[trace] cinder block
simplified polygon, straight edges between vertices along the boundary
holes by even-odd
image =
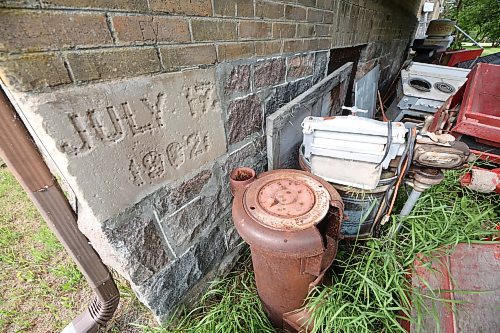
[[[330,36],[330,25],[320,24],[319,24],[315,26],[316,35],[319,36]]]
[[[293,52],[297,52],[302,50],[304,46],[303,44],[303,40],[297,39],[299,40],[286,40],[284,41],[283,50],[284,53]]]
[[[297,3],[305,6],[315,7],[316,5],[316,0],[297,0]]]

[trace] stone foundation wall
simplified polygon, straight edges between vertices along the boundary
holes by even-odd
[[[75,197],[80,227],[106,263],[129,280],[141,300],[161,319],[169,315],[177,304],[188,301],[203,290],[209,280],[227,270],[241,249],[240,240],[232,225],[228,174],[236,166],[251,166],[261,173],[266,167],[265,118],[326,76],[331,49],[363,45],[356,74],[358,78],[378,64],[382,67],[381,84],[384,90],[397,73],[416,25],[415,14],[420,1],[360,0],[297,0],[293,1],[235,0],[125,0],[121,1],[83,0],[8,0],[0,3],[0,77],[10,96],[53,169],[62,179]]]

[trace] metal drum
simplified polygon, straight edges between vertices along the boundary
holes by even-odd
[[[344,213],[340,233],[342,239],[352,240],[368,238],[373,236],[376,223],[382,216],[387,206],[387,203],[384,197],[388,191],[390,191],[396,177],[391,172],[384,172],[382,175],[377,187],[372,190],[364,190],[352,187],[331,183],[331,184],[338,192],[344,204]],[[303,150],[303,146],[301,146],[299,152],[299,163],[302,170],[310,172],[310,162],[304,157]]]
[[[249,183],[241,177],[242,173],[236,169],[231,176],[231,186],[234,196],[232,211],[234,223],[239,234],[250,246],[255,277],[259,296],[272,323],[277,328],[301,326],[289,322],[298,308],[304,307],[304,302],[310,290],[322,280],[325,271],[332,263],[336,254],[340,228],[343,212],[343,204],[337,191],[329,184],[320,178],[299,170],[278,170],[262,173]],[[249,177],[254,177],[254,174],[245,169]]]

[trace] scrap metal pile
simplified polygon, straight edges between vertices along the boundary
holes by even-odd
[[[274,326],[289,332],[305,332],[311,329],[310,313],[302,307],[310,290],[322,281],[324,274],[335,258],[339,241],[362,240],[379,235],[384,224],[389,223],[399,189],[404,185],[412,188],[407,200],[394,223],[399,223],[393,230],[397,232],[423,191],[444,180],[443,170],[460,168],[477,157],[492,159],[491,149],[485,153],[475,149],[475,156],[462,139],[467,138],[478,144],[498,150],[500,143],[500,117],[499,98],[500,66],[480,64],[473,71],[418,63],[413,63],[401,72],[400,86],[387,118],[382,109],[382,121],[365,117],[376,114],[376,110],[361,110],[358,105],[342,108],[350,111],[351,115],[343,115],[337,110],[317,110],[308,106],[323,107],[326,103],[308,100],[307,95],[317,98],[319,88],[326,86],[325,81],[318,84],[268,118],[268,135],[278,135],[285,147],[267,142],[271,170],[258,175],[250,168],[236,168],[231,175],[231,188],[235,198],[233,204],[233,218],[237,231],[250,246],[259,296]],[[463,185],[484,191],[500,191],[499,170],[484,170],[475,168],[461,180]],[[288,165],[294,161],[293,157],[282,157],[284,151],[292,151],[298,147],[298,170],[289,169]],[[281,169],[279,163],[288,163],[286,168]],[[297,131],[303,132],[296,143]],[[275,124],[289,127],[276,129]],[[283,140],[284,132],[290,140]]]

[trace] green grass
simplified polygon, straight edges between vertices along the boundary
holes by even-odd
[[[238,333],[242,332],[249,333],[274,333],[273,328],[264,313],[262,305],[257,295],[249,254],[247,253],[244,258],[227,277],[213,282],[208,291],[200,301],[200,305],[190,312],[173,317],[172,322],[165,324],[164,327],[152,328],[143,327],[145,333]]]
[[[481,55],[482,56],[486,56],[491,54],[500,52],[500,47],[492,47],[491,43],[481,43],[479,44],[483,47],[483,51]],[[463,43],[464,48],[469,49],[477,49],[479,48],[471,43]]]
[[[389,224],[386,237],[341,247],[330,275],[334,282],[332,287],[318,287],[311,296],[309,305],[314,311],[315,332],[403,332],[398,320],[401,315],[410,316],[410,297],[419,314],[412,319],[417,326],[427,312],[432,315],[432,310],[425,306],[428,295],[421,295],[409,289],[407,277],[417,253],[432,256],[436,250],[450,249],[459,242],[483,242],[484,237],[491,235],[494,227],[500,220],[499,214],[500,200],[498,195],[481,195],[458,186],[459,171],[450,171],[442,184],[424,193],[411,215],[404,220],[403,229],[396,237],[392,237],[396,220]],[[50,231],[11,174],[4,168],[0,167],[0,297],[0,332],[45,332],[58,331],[86,305],[91,294],[81,275]],[[122,299],[117,314],[109,324],[106,332],[188,333],[273,332],[257,296],[249,254],[227,277],[213,283],[208,292],[192,312],[182,311],[163,327],[156,327],[127,284],[117,278]],[[430,295],[438,300],[440,295]]]
[[[439,251],[449,251],[460,242],[487,242],[482,239],[493,234],[495,225],[500,222],[499,208],[500,196],[490,194],[484,195],[461,188],[457,182],[462,171],[448,171],[443,183],[423,194],[411,215],[405,218],[401,232],[395,236],[396,216],[390,224],[384,237],[341,247],[331,272],[334,283],[331,287],[319,286],[310,297],[309,307],[313,310],[314,332],[405,332],[398,321],[402,316],[411,317],[410,299],[418,314],[411,319],[416,326],[420,325],[425,316],[435,316],[434,310],[427,305],[430,297],[437,302],[441,301],[438,294],[422,295],[408,286],[408,277],[417,253],[432,257]],[[171,323],[163,328],[145,329],[145,332],[200,332],[272,332],[271,326],[264,316],[256,295],[256,291],[252,276],[250,263],[246,262],[228,277],[215,283],[197,308],[191,312],[180,317],[177,323]]]
[[[45,331],[58,330],[64,327],[67,322],[76,311],[81,310],[81,293],[64,294],[69,290],[75,291],[82,288],[84,282],[82,276],[75,266],[66,256],[62,246],[48,228],[39,214],[13,176],[5,167],[0,167],[0,293],[0,332]]]
[[[82,275],[51,231],[16,180],[0,160],[0,332],[57,332],[63,328],[89,304],[92,293]],[[116,278],[121,294],[121,300],[118,311],[106,329],[107,332],[142,332],[130,323],[155,325],[151,315],[139,302],[127,284]]]
[[[334,276],[334,283],[332,287],[318,288],[312,297],[309,305],[314,311],[315,332],[369,332],[373,331],[396,332],[405,332],[398,321],[402,315],[411,319],[418,328],[425,316],[435,316],[432,308],[426,307],[428,296],[411,289],[408,278],[417,253],[430,258],[443,249],[449,251],[460,242],[482,242],[485,237],[493,234],[495,225],[500,219],[498,209],[499,195],[483,195],[461,188],[458,183],[459,172],[450,170],[442,184],[432,188],[421,197],[411,215],[403,221],[403,230],[395,237],[395,216],[387,235],[380,239],[356,244],[354,251],[340,253],[335,264],[342,274]],[[417,310],[412,318],[410,301]],[[431,295],[439,300],[439,294]]]

